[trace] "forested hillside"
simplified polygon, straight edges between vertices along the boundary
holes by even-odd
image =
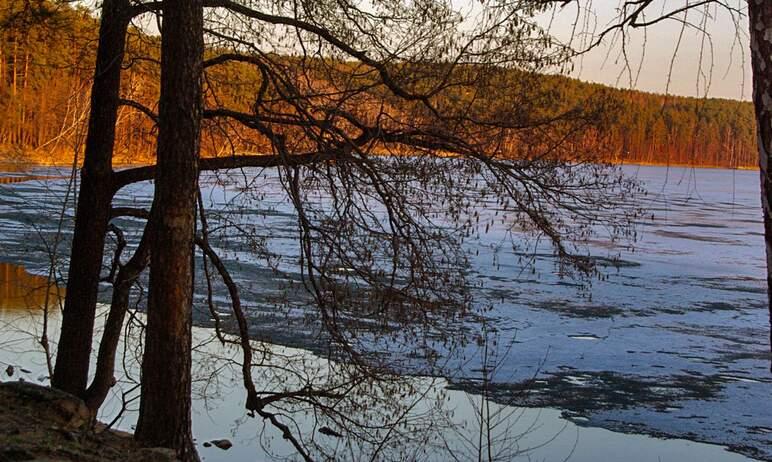
[[[33,7],[46,4],[16,0],[0,0],[0,154],[7,159],[41,162],[67,162],[81,150],[81,140],[85,133],[89,83],[92,72],[98,23],[87,9]],[[543,76],[540,83],[557,96],[544,104],[563,108],[591,98],[604,98],[608,121],[603,133],[588,133],[589,142],[597,143],[600,158],[614,162],[733,167],[754,167],[757,162],[753,109],[750,103],[727,100],[675,97],[624,90],[615,90],[558,76]],[[122,87],[126,104],[119,115],[117,159],[124,162],[148,161],[152,156],[154,123],[144,112],[152,112],[156,105],[158,90],[157,60],[158,40],[134,30],[131,34]],[[247,107],[260,86],[260,75],[250,66],[233,63],[208,73],[207,99],[227,99]],[[237,129],[210,121],[203,140],[204,152],[209,156],[235,148],[258,152],[266,143],[239,134]],[[228,92],[217,91],[217,80],[228,80]]]

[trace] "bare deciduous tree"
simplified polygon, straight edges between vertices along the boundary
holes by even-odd
[[[443,2],[259,1],[204,0],[202,4],[159,2],[129,4],[116,0],[103,4],[103,30],[99,45],[110,65],[107,88],[96,87],[107,74],[98,70],[93,98],[108,98],[99,109],[92,108],[92,123],[114,123],[117,103],[136,109],[159,125],[158,165],[112,171],[112,135],[85,153],[84,186],[97,173],[96,186],[81,188],[81,202],[94,205],[87,216],[76,216],[76,228],[100,235],[84,249],[73,246],[65,319],[60,355],[76,352],[58,366],[54,384],[89,398],[92,408],[99,407],[111,383],[118,335],[125,315],[129,289],[150,261],[150,289],[138,440],[175,448],[184,459],[195,459],[190,437],[190,329],[193,288],[193,245],[202,250],[208,282],[210,263],[223,281],[236,321],[231,327],[241,347],[246,409],[275,426],[306,461],[315,458],[312,450],[275,409],[282,402],[306,403],[352,433],[367,436],[367,425],[350,419],[338,405],[351,387],[390,377],[396,370],[388,355],[370,355],[373,346],[431,355],[431,338],[453,343],[455,332],[447,327],[472,308],[463,242],[487,231],[491,222],[481,221],[477,206],[495,206],[513,233],[528,233],[551,244],[563,270],[593,275],[593,261],[583,244],[599,232],[618,238],[632,238],[630,223],[638,211],[625,205],[638,188],[614,167],[600,163],[604,122],[612,110],[601,97],[556,106],[558,88],[548,86],[540,72],[559,70],[572,53],[552,40],[534,18],[550,4],[532,0],[491,2],[465,10]],[[249,168],[272,168],[294,215],[299,281],[309,294],[334,356],[350,364],[347,379],[331,388],[304,382],[279,392],[257,390],[250,376],[259,367],[238,286],[212,244],[212,236],[254,242],[256,232],[243,223],[211,230],[203,202],[195,203],[197,173],[236,168],[258,180]],[[159,113],[137,101],[119,100],[118,77],[126,21],[139,14],[155,15],[162,26],[161,96]],[[122,263],[120,245],[107,280],[113,283],[113,301],[92,387],[85,391],[97,287],[109,219],[125,215],[147,219],[143,240],[127,263]],[[153,211],[110,207],[113,195],[125,185],[156,178]],[[208,133],[223,133],[230,147],[218,156],[197,158],[201,118]],[[201,63],[201,37],[205,37],[209,52]],[[197,206],[201,232],[192,236]],[[257,244],[251,248],[263,257],[268,251]]]

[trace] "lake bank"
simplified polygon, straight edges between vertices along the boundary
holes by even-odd
[[[136,462],[171,462],[176,460],[173,451],[157,448],[141,448],[128,433],[105,429],[103,424],[95,430],[90,427],[88,410],[82,401],[63,392],[27,382],[0,382],[0,400],[3,404],[0,408],[0,460],[7,461],[38,460],[54,460],[62,462],[117,462],[129,460]]]

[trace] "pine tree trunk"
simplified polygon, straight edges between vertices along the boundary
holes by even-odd
[[[753,75],[753,99],[756,113],[761,187],[761,199],[763,211],[767,264],[767,282],[770,319],[770,348],[772,349],[772,174],[770,170],[772,158],[772,3],[768,0],[748,0],[751,43],[751,56]]]
[[[164,0],[164,11],[162,41],[161,90],[159,105],[159,126],[155,193],[151,216],[151,256],[145,348],[143,359],[140,412],[135,437],[145,445],[175,448],[181,460],[197,460],[191,432],[191,328],[193,285],[193,254],[200,132],[202,109],[201,84],[203,49],[203,9],[201,0]]]
[[[61,332],[52,386],[78,396],[83,396],[87,382],[98,288],[103,256],[103,251],[113,193],[111,181],[112,175],[111,161],[115,139],[115,128],[119,99],[121,64],[123,59],[128,21],[128,0],[104,0],[94,80],[92,86],[89,124],[75,222]]]
[[[14,43],[13,58],[12,65],[13,69],[12,82],[12,95],[15,97],[17,93],[17,78],[18,70],[17,66],[18,58],[18,40],[19,39],[15,38]]]
[[[8,45],[6,34],[2,31],[0,31],[0,90],[6,86],[7,75],[6,74],[6,62],[5,50],[7,49]]]

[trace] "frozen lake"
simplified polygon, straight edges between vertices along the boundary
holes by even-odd
[[[632,252],[601,241],[591,244],[595,256],[620,258],[617,263],[603,268],[603,276],[588,287],[558,276],[552,252],[538,247],[527,268],[511,247],[508,229],[494,225],[478,239],[464,243],[470,257],[475,300],[484,316],[458,322],[458,330],[473,331],[484,321],[491,339],[501,346],[493,379],[493,391],[498,403],[546,408],[555,415],[549,426],[569,423],[574,435],[601,427],[617,431],[685,438],[729,446],[741,453],[772,461],[772,379],[769,368],[764,252],[757,172],[629,166],[625,172],[643,181],[649,194],[640,200],[647,213],[638,226],[639,237]],[[273,176],[267,173],[247,172],[250,179],[259,174],[259,193],[246,198],[239,186],[240,173],[224,183],[210,176],[204,178],[204,200],[210,210],[223,210],[226,203],[235,206],[227,216],[211,218],[216,222],[250,223],[258,230],[271,252],[277,255],[276,270],[252,257],[242,243],[216,242],[244,290],[243,297],[251,316],[253,337],[264,341],[319,352],[325,348],[320,328],[302,293],[287,288],[288,282],[300,280],[297,268],[296,217]],[[46,249],[51,248],[59,223],[67,188],[66,179],[40,179],[0,185],[0,241],[3,261],[23,266],[35,274],[47,275],[49,261]],[[442,373],[456,397],[474,388],[481,364],[479,344],[472,342],[438,350],[443,368],[428,370],[420,359],[402,357],[404,370],[415,374]],[[123,190],[117,205],[149,207],[151,190],[146,183]],[[591,460],[602,455],[615,459],[612,442],[583,433],[589,442],[587,459],[575,452],[570,460]],[[659,440],[647,439],[640,460],[684,460],[654,452]],[[721,451],[698,457],[696,447],[680,453],[685,459],[724,460]],[[199,327],[212,326],[209,316],[202,308],[196,315]],[[65,219],[61,226],[65,253],[71,223]],[[569,453],[539,453],[541,458],[563,460]],[[481,217],[495,213],[494,204],[479,207]],[[124,219],[121,226],[136,230],[136,221]],[[37,176],[57,173],[40,168]]]

